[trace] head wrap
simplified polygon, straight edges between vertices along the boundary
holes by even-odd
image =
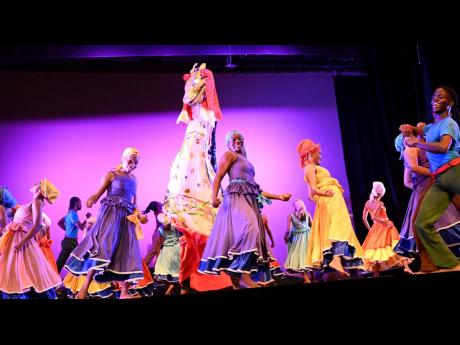
[[[380,195],[382,198],[385,193],[385,188],[382,182],[376,181],[374,181],[373,184],[373,188],[371,192],[369,200],[372,200],[379,195]]]
[[[297,147],[297,151],[299,155],[300,163],[303,168],[304,164],[304,161],[307,156],[311,153],[318,152],[320,149],[320,144],[315,144],[312,140],[308,139],[305,139],[298,143]]]
[[[52,204],[57,199],[60,194],[59,190],[48,180],[45,178],[40,181],[40,188],[41,192],[44,197],[48,202]]]
[[[237,130],[233,130],[229,132],[228,132],[226,136],[226,142],[227,148],[231,139],[234,134],[238,134],[244,141],[244,135],[243,137],[242,133]]]

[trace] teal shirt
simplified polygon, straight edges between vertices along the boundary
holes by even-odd
[[[433,172],[443,165],[460,156],[457,146],[459,145],[460,137],[460,130],[458,125],[456,121],[449,116],[438,122],[425,126],[424,131],[426,135],[426,139],[427,143],[440,142],[443,135],[450,135],[452,138],[452,142],[447,152],[445,153],[434,153],[426,152],[428,159],[430,163],[430,168],[431,172]]]
[[[0,205],[4,206],[6,208],[11,208],[15,206],[16,206],[17,202],[16,200],[11,193],[6,187],[0,187]]]

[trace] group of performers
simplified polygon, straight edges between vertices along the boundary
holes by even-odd
[[[165,294],[244,287],[253,288],[273,284],[277,275],[299,275],[307,284],[315,279],[314,271],[333,272],[346,279],[352,271],[372,272],[377,277],[381,271],[399,267],[409,274],[413,274],[410,264],[415,257],[421,258],[420,272],[460,270],[460,203],[456,195],[460,193],[460,155],[458,151],[460,132],[455,120],[457,101],[456,93],[448,87],[437,88],[432,97],[433,124],[402,125],[395,144],[405,163],[404,184],[413,190],[400,233],[389,218],[382,200],[386,190],[382,182],[375,181],[363,211],[363,222],[369,231],[363,245],[357,240],[343,195],[343,187],[321,163],[321,145],[305,138],[296,147],[308,191],[308,198],[315,203],[314,216],[309,214],[302,199],[293,200],[293,211],[288,217],[288,227],[284,237],[289,252],[282,271],[272,254],[266,236],[274,243],[267,216],[260,211],[273,200],[289,201],[291,193],[272,194],[255,182],[255,169],[248,158],[243,134],[236,129],[226,135],[227,150],[217,164],[215,135],[217,122],[222,120],[213,74],[204,64],[195,66],[185,76],[184,106],[177,121],[187,125],[184,141],[171,166],[169,183],[164,203],[153,202],[141,213],[136,198],[138,183],[133,173],[140,161],[141,155],[137,149],[129,147],[122,152],[120,165],[105,174],[97,191],[86,200],[86,206],[91,209],[106,192],[95,217],[88,213],[84,222],[80,222],[78,215],[83,203],[75,196],[69,201],[69,213],[57,223],[66,231],[57,265],[51,252],[50,221],[43,211],[46,202],[52,205],[60,193],[58,188],[45,178],[31,186],[32,200],[20,206],[6,187],[0,188],[0,298],[56,298],[56,290],[65,287],[67,294],[78,299],[115,296],[122,298],[131,298],[154,295],[155,283],[162,282],[167,286]],[[138,242],[143,239],[142,225],[147,223],[150,211],[154,214],[157,225],[152,238],[152,246],[143,260]],[[230,182],[224,191],[221,182],[227,174]],[[78,243],[78,230],[86,231],[82,241]],[[68,272],[63,281],[59,275],[63,267]],[[152,276],[148,266],[153,259],[155,263]],[[13,220],[8,222],[8,211]],[[369,214],[373,224],[368,223]]]

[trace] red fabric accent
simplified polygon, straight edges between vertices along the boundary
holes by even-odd
[[[153,278],[151,274],[145,261],[146,260],[142,260],[142,265],[144,278],[143,279],[138,281],[135,287],[136,289],[140,289],[145,287],[152,283],[153,283]]]
[[[183,104],[182,112],[183,111],[187,111],[188,115],[190,120],[192,120],[192,110],[190,105],[188,104]]]
[[[179,281],[182,282],[190,278],[190,287],[198,291],[205,291],[222,289],[232,286],[231,281],[229,276],[225,274],[220,274],[215,276],[202,274],[198,273],[197,271],[208,237],[193,230],[176,224],[173,225],[183,233],[180,242],[180,264]]]
[[[207,109],[214,112],[215,117],[218,121],[223,119],[223,116],[220,107],[217,95],[214,78],[212,71],[207,69],[199,71],[202,78],[206,78],[205,89],[206,99],[203,101],[202,106]],[[192,120],[192,112],[191,108],[188,104],[184,104],[182,109],[187,111],[191,120]],[[183,77],[184,81],[188,81],[192,74],[184,74]]]
[[[51,249],[52,240],[48,239],[41,239],[39,242],[39,246],[46,258],[49,263],[55,271],[55,272],[59,274],[55,259],[53,253]]]
[[[206,77],[206,87],[205,91],[206,93],[207,109],[213,111],[215,116],[217,120],[222,120],[223,118],[222,112],[221,112],[219,103],[216,90],[214,78],[212,71],[206,69],[200,73]]]
[[[432,179],[433,178],[438,175],[444,172],[450,168],[455,166],[460,165],[460,157],[459,157],[452,160],[438,168],[436,171],[431,174]]]

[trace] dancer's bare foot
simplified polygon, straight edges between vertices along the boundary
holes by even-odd
[[[445,269],[440,269],[434,272],[435,273],[452,272],[456,271],[460,271],[460,264],[451,268]]]
[[[253,281],[249,275],[249,274],[244,273],[241,277],[244,282],[247,286],[249,288],[256,288],[260,287],[260,285]]]
[[[87,295],[86,291],[81,290],[76,294],[75,299],[86,299],[86,295]]]
[[[174,284],[170,284],[166,292],[165,291],[165,295],[172,295],[172,294],[174,290],[175,286]]]
[[[121,293],[120,295],[120,299],[137,299],[143,297],[139,294],[131,295],[132,294],[126,293]]]
[[[341,258],[338,256],[334,256],[333,260],[330,262],[329,267],[337,271],[340,275],[345,277],[349,277],[350,275],[349,273],[345,271],[341,263]]]
[[[412,275],[415,274],[408,266],[404,268],[404,273]]]
[[[236,290],[240,289],[240,278],[239,276],[235,276],[231,275],[230,277],[232,284],[233,289]]]

